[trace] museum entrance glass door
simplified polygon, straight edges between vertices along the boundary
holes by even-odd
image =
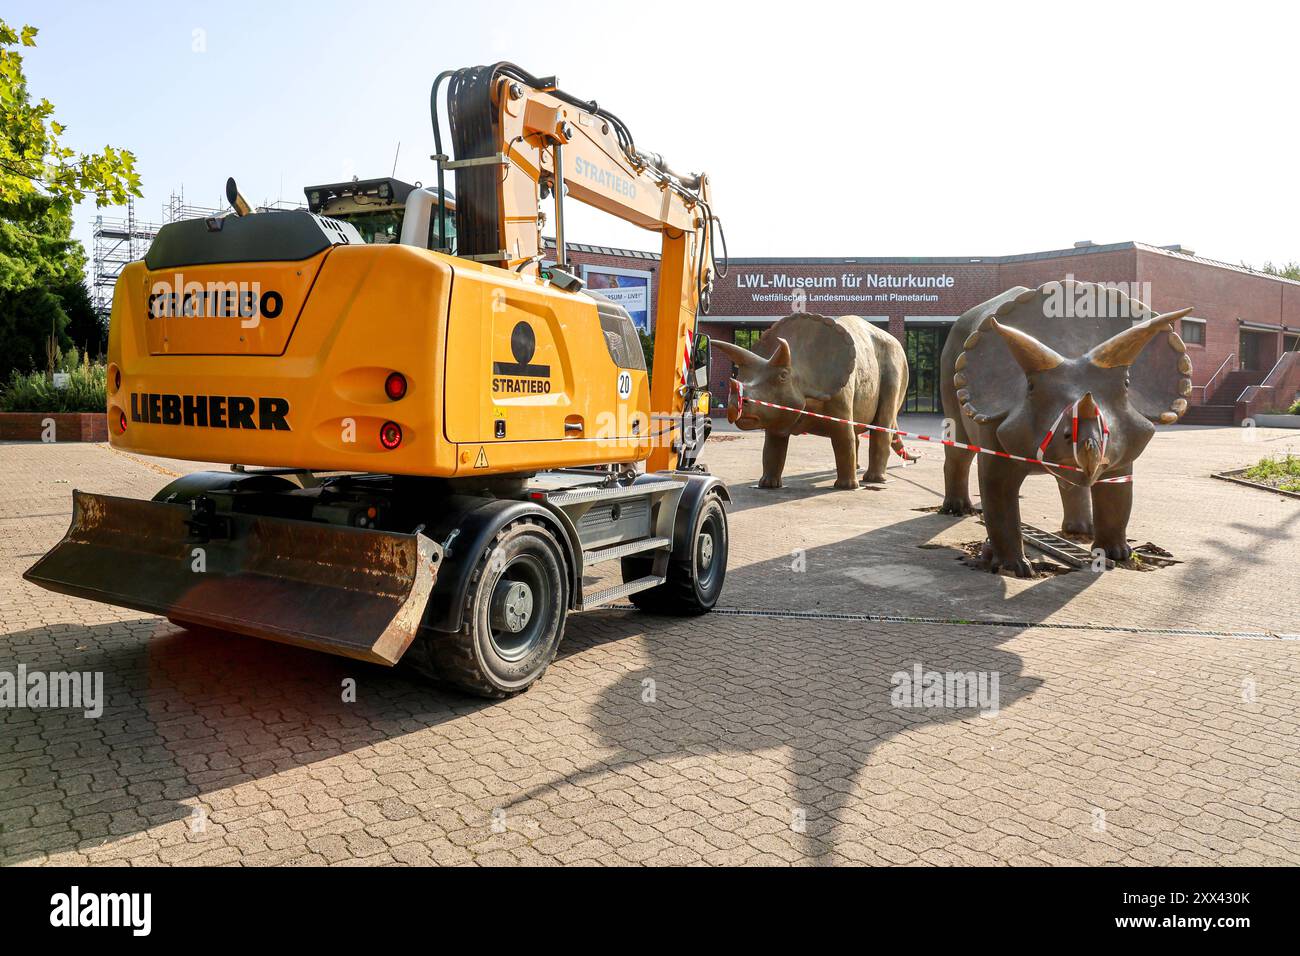
[[[913,413],[942,413],[939,368],[940,356],[951,325],[907,327],[905,334],[905,350],[909,368],[909,380],[908,389],[902,411]]]

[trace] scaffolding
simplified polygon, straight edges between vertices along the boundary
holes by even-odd
[[[220,216],[229,211],[229,207],[205,207],[186,203],[183,190],[172,193],[163,208],[163,220],[160,224],[137,219],[134,199],[129,199],[125,207],[125,217],[108,218],[101,215],[96,217],[92,233],[91,284],[92,303],[97,313],[106,319],[111,311],[113,296],[116,283],[126,265],[143,258],[162,225],[188,219]]]
[[[101,215],[96,217],[93,230],[91,281],[92,304],[100,316],[107,316],[111,309],[114,288],[117,280],[126,265],[143,257],[158,230],[160,225],[137,220],[134,199],[127,201],[125,218],[107,218]]]
[[[165,224],[189,219],[206,218],[223,215],[231,211],[228,205],[222,204],[216,207],[210,207],[190,204],[186,202],[183,187],[180,191],[171,193],[167,204],[164,208]]]

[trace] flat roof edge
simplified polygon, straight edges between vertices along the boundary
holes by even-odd
[[[1138,241],[1119,242],[1025,253],[991,256],[927,256],[753,257],[733,256],[727,261],[739,266],[823,265],[833,266],[874,265],[958,266],[963,265],[1002,265],[1130,251],[1157,254],[1201,265],[1222,269],[1244,275],[1300,286],[1300,281],[1250,268]],[[658,253],[579,243],[565,243],[568,249],[587,254],[655,261],[660,258]],[[549,248],[554,246],[553,240],[548,238],[544,241]]]

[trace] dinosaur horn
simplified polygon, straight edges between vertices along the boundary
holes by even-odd
[[[1081,419],[1088,419],[1097,417],[1098,411],[1098,407],[1090,391],[1089,391],[1080,399],[1078,407],[1078,417]]]
[[[1059,366],[1065,361],[1064,357],[1034,337],[1015,328],[998,323],[996,319],[991,319],[992,327],[1002,336],[1016,361],[1026,373],[1046,371]]]
[[[777,345],[772,355],[768,361],[772,365],[778,367],[787,367],[791,365],[791,351],[788,343],[786,339],[779,337],[777,339]]]
[[[717,349],[729,358],[735,364],[740,367],[760,366],[766,364],[767,360],[753,352],[732,343],[714,340],[710,343],[712,347]]]
[[[1173,312],[1161,314],[1134,325],[1092,348],[1086,356],[1093,365],[1102,368],[1112,368],[1132,365],[1144,347],[1161,332],[1172,331],[1172,323],[1192,312],[1191,307]]]

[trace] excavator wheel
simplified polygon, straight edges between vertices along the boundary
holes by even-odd
[[[564,631],[568,605],[568,581],[563,550],[552,532],[537,520],[523,519],[505,526],[483,552],[471,576],[461,629],[454,633],[424,631],[405,656],[420,673],[482,697],[503,698],[524,691],[538,680],[554,658]]]
[[[665,581],[656,587],[632,594],[629,599],[639,609],[650,613],[680,616],[704,614],[716,605],[724,583],[728,557],[728,531],[726,514],[720,496],[708,493],[699,510],[692,533],[688,538],[689,552],[680,554],[675,550],[669,562]],[[641,554],[622,559],[622,570],[625,582],[650,574],[652,559]]]

